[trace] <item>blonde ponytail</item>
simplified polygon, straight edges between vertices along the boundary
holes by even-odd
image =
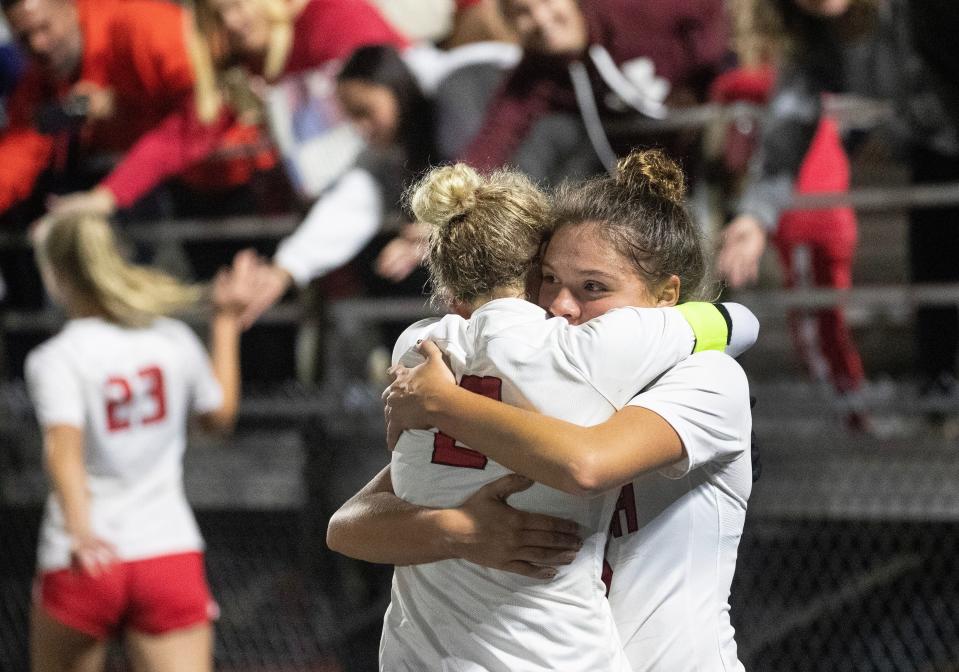
[[[109,320],[124,326],[137,327],[147,326],[158,316],[174,313],[194,306],[203,297],[203,290],[199,286],[186,285],[169,275],[156,269],[130,264],[120,254],[112,228],[104,218],[88,214],[74,214],[45,219],[36,240],[38,263],[61,284],[67,284],[83,300]]]

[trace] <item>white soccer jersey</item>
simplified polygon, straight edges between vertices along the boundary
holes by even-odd
[[[615,671],[628,669],[600,580],[604,546],[613,503],[609,497],[583,498],[538,484],[510,498],[513,507],[573,519],[580,525],[585,545],[575,561],[548,583],[456,560],[396,568],[381,644],[381,669],[390,672],[435,670],[517,672],[537,670]],[[468,321],[456,316],[423,321],[404,332],[393,351],[396,362],[420,339],[432,339],[446,352],[457,380],[464,387],[511,404],[588,426],[606,420],[655,377],[690,353],[694,343],[692,329],[677,310],[621,308],[578,327],[558,318],[547,320],[543,309],[520,299],[499,299],[482,306]],[[430,507],[455,507],[482,486],[511,472],[436,431],[405,431],[392,454],[391,473],[396,494],[409,502]]]
[[[634,672],[731,672],[742,670],[730,621],[728,600],[752,482],[750,446],[751,422],[747,379],[737,362],[722,353],[712,351],[695,354],[673,368],[628,404],[648,408],[664,418],[680,435],[688,457],[682,463],[638,478],[620,490],[611,525],[607,559],[613,571],[609,600],[626,653]]]
[[[115,546],[122,561],[202,549],[202,539],[184,493],[182,479],[182,457],[185,449],[188,415],[191,409],[201,413],[215,410],[222,405],[222,393],[201,343],[187,325],[172,319],[156,319],[149,328],[129,329],[98,318],[72,319],[60,333],[30,352],[26,362],[26,381],[41,427],[63,424],[84,428],[84,452],[92,531]],[[42,571],[69,566],[70,540],[64,529],[63,511],[53,492],[48,499],[39,541],[38,566]]]

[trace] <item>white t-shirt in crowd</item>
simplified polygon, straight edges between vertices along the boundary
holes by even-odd
[[[741,669],[729,615],[729,596],[752,483],[751,456],[751,417],[747,379],[740,366],[731,358],[717,351],[696,353],[663,375],[657,382],[628,404],[648,408],[664,418],[679,434],[688,457],[681,463],[636,479],[621,490],[612,520],[607,559],[613,571],[609,600],[625,651],[635,672],[733,672]]]
[[[41,427],[64,424],[84,429],[84,458],[90,502],[92,532],[114,545],[121,560],[131,560],[202,549],[203,542],[183,490],[182,465],[189,411],[210,412],[222,406],[222,392],[201,342],[187,325],[173,319],[158,318],[147,328],[127,328],[98,318],[71,319],[61,332],[30,352],[25,365],[27,384]],[[58,498],[52,493],[48,499],[39,539],[38,568],[48,570],[68,567],[70,543]]]
[[[585,543],[577,558],[551,581],[532,579],[455,559],[396,569],[381,644],[380,669],[391,672],[432,670],[510,672],[541,670],[628,670],[601,582],[602,559],[613,500],[606,496],[585,499],[538,484],[509,498],[512,507],[576,520]],[[694,344],[693,331],[678,310],[622,308],[577,327],[560,318],[548,319],[541,308],[520,299],[498,299],[483,305],[468,320],[452,315],[416,323],[401,336],[393,353],[396,362],[420,339],[433,339],[445,353],[460,385],[517,406],[585,425],[603,422],[659,374],[688,355]],[[415,504],[432,507],[457,506],[482,486],[511,472],[433,430],[405,431],[392,454],[391,471],[395,494]]]

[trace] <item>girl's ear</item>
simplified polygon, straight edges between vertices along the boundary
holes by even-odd
[[[680,293],[680,278],[676,275],[670,275],[663,283],[660,287],[656,295],[657,307],[663,307],[674,306],[679,303]]]

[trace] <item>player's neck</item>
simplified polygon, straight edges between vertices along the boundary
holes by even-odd
[[[66,311],[70,319],[79,319],[95,317],[105,318],[108,314],[102,308],[92,301],[77,297],[70,301],[68,306],[66,307]]]
[[[484,305],[496,299],[510,298],[527,299],[526,295],[525,288],[519,287],[496,287],[491,292],[477,297],[472,302],[456,302],[453,311],[465,318],[469,318],[472,313]]]

